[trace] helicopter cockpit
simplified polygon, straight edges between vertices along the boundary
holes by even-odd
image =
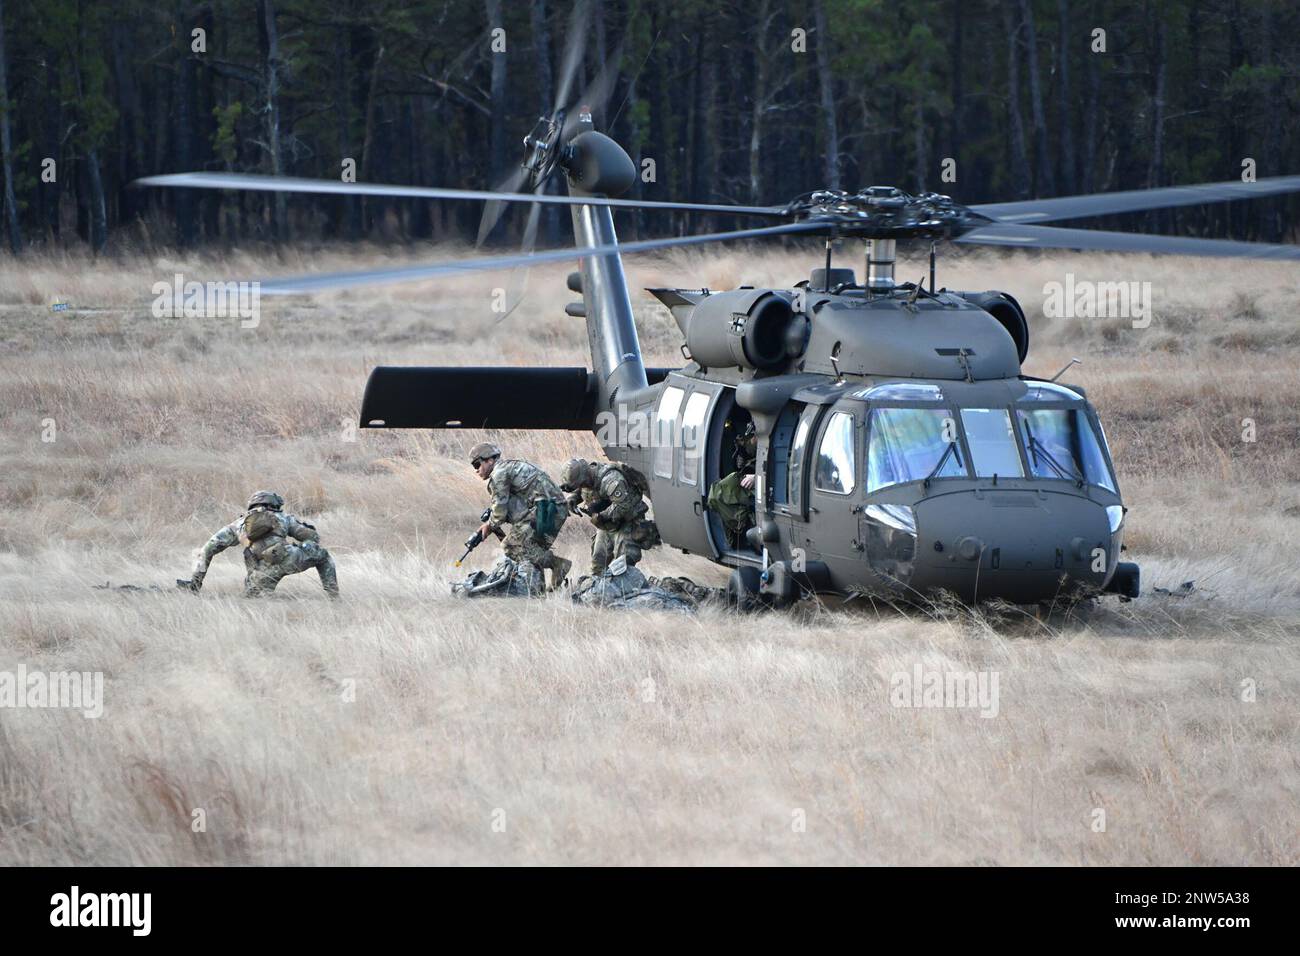
[[[793,560],[802,547],[815,547],[832,580],[860,580],[863,561],[879,576],[882,589],[907,592],[942,588],[969,596],[996,579],[1001,593],[1041,595],[1061,586],[1061,580],[1100,588],[1116,572],[1124,513],[1101,424],[1081,391],[1047,381],[1010,379],[967,383],[962,381],[819,385],[796,394],[776,419],[761,469],[768,490],[750,536],[769,542],[768,560]]]

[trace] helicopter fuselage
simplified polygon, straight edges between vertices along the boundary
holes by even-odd
[[[623,412],[650,424],[623,430],[624,442],[606,451],[641,469],[649,478],[655,518],[665,543],[735,568],[733,584],[784,604],[805,591],[870,594],[915,601],[945,591],[967,602],[996,598],[1016,603],[1048,602],[1107,589],[1136,594],[1136,567],[1121,563],[1123,508],[1100,421],[1081,390],[1020,376],[1018,344],[1006,323],[955,292],[922,300],[903,291],[883,296],[852,287],[833,294],[804,287],[784,290],[652,291],[671,308],[688,337],[720,358],[730,353],[698,327],[698,319],[728,322],[728,334],[740,338],[766,298],[806,306],[807,316],[791,309],[781,336],[786,352],[765,358],[774,370],[708,366],[695,359],[649,388],[653,398]],[[734,470],[735,440],[751,421],[758,438],[752,529],[740,536],[707,506],[709,490]]]

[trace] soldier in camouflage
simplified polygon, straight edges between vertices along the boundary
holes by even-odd
[[[628,566],[637,564],[643,552],[659,544],[660,537],[654,522],[645,518],[649,508],[643,498],[649,486],[643,475],[628,466],[615,462],[595,463],[577,457],[567,463],[563,472],[561,488],[567,495],[567,504],[573,514],[586,514],[597,531],[592,543],[591,570],[592,575],[602,575],[615,558],[624,557]]]
[[[506,525],[511,525],[502,542],[503,552],[515,562],[527,561],[539,569],[550,571],[552,589],[558,588],[566,579],[572,563],[551,550],[568,513],[564,495],[550,477],[536,465],[523,460],[502,458],[501,449],[490,442],[476,444],[471,451],[471,463],[480,478],[486,481],[492,502],[489,516],[479,529],[485,540]]]
[[[735,549],[747,546],[746,532],[755,524],[755,498],[757,437],[754,424],[751,420],[742,434],[735,439],[734,450],[735,471],[714,482],[709,491],[706,502],[707,508],[719,516],[727,535],[729,544]]]
[[[273,591],[283,577],[316,568],[325,591],[332,599],[339,596],[335,565],[328,551],[319,545],[319,535],[314,526],[282,511],[284,499],[275,492],[259,491],[249,499],[246,513],[214,534],[203,548],[190,579],[177,580],[178,587],[196,592],[200,590],[211,560],[222,551],[240,544],[244,547],[246,596],[256,596]]]

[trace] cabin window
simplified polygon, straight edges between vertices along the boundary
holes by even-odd
[[[679,476],[682,483],[688,485],[697,485],[703,449],[703,424],[710,399],[710,394],[701,392],[694,392],[687,401],[683,415],[681,431],[682,453]]]
[[[1017,415],[1031,473],[1034,477],[1087,482],[1115,492],[1115,486],[1097,436],[1082,409],[1019,409]]]
[[[652,463],[654,473],[657,477],[672,478],[672,460],[675,438],[677,417],[684,394],[682,389],[675,387],[665,387],[657,411],[653,438]]]
[[[960,411],[977,477],[990,477],[1019,478],[1024,476],[1023,469],[1009,414],[1006,409],[965,408]]]
[[[831,416],[823,433],[817,456],[815,475],[815,485],[819,490],[840,494],[849,494],[855,486],[854,416],[845,412],[835,412]]]
[[[950,410],[943,408],[907,408],[888,407],[872,409],[868,425],[867,494],[892,485],[934,478],[967,477],[967,471],[957,432],[957,426]]]

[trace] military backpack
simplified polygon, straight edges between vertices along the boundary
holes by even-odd
[[[250,542],[257,541],[279,531],[279,523],[274,513],[263,509],[255,509],[244,516],[243,523],[243,537]]]
[[[643,498],[649,495],[650,489],[646,477],[638,470],[622,462],[610,462],[609,466],[618,471],[624,478],[635,494]]]

